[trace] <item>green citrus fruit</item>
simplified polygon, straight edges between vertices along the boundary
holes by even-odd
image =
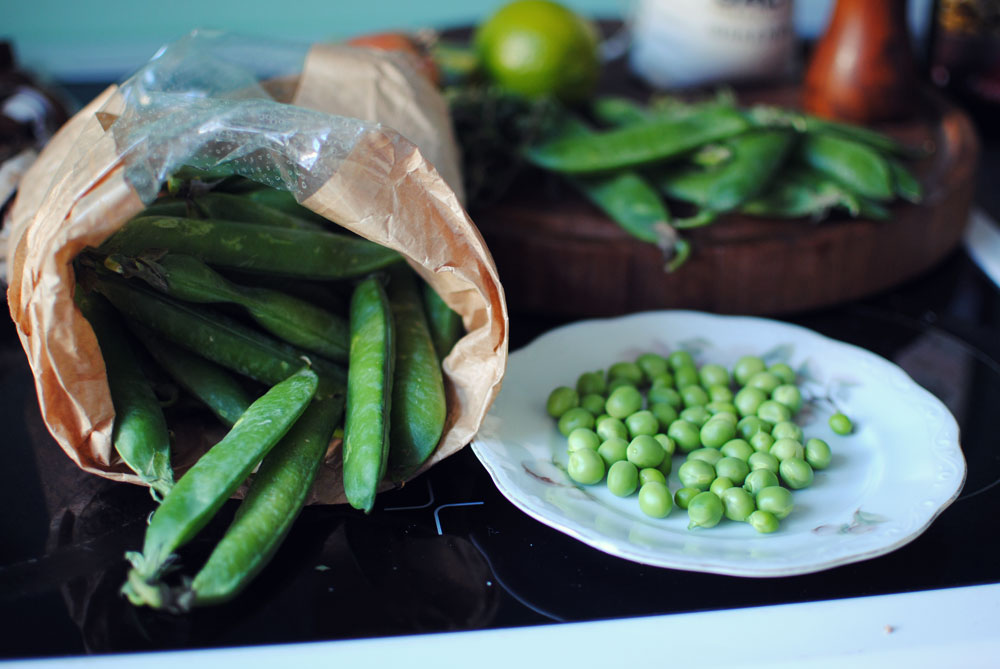
[[[600,72],[597,31],[591,22],[564,6],[550,0],[517,0],[504,6],[479,26],[475,38],[475,47],[487,76],[506,90],[527,97],[554,96],[569,102],[580,101],[592,93]]]

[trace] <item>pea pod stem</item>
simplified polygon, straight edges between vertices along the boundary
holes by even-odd
[[[689,229],[707,226],[714,222],[718,216],[718,212],[710,209],[699,209],[696,213],[689,217],[678,219],[675,222],[675,227],[679,229]]]
[[[120,319],[108,303],[100,295],[88,294],[78,287],[76,301],[97,337],[106,369],[109,389],[115,411],[112,440],[115,450],[129,468],[149,487],[156,498],[160,499],[170,491],[174,484],[169,433],[163,412],[148,380],[143,373],[128,333]]]
[[[690,257],[691,249],[690,242],[682,238],[678,238],[673,245],[673,255],[668,257],[665,269],[668,273],[673,272],[680,268]]]
[[[213,266],[285,276],[325,280],[358,277],[401,261],[401,256],[394,251],[364,239],[323,231],[284,228],[267,225],[218,220],[155,216],[145,217],[140,216],[128,222],[101,245],[99,251],[107,255],[139,256],[151,249],[168,249],[172,252],[194,256]]]
[[[222,440],[209,449],[176,483],[150,518],[141,553],[129,552],[126,557],[133,566],[123,590],[133,603],[159,605],[159,599],[143,588],[133,585],[137,581],[153,586],[160,579],[174,552],[203,528],[270,449],[284,436],[310,403],[317,390],[318,377],[311,369],[303,368],[269,390],[251,405]]]

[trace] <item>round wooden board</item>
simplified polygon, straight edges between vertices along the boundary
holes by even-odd
[[[967,114],[928,89],[910,121],[877,128],[910,144],[933,143],[934,153],[914,167],[925,189],[925,198],[919,206],[900,201],[891,207],[891,221],[873,221],[837,216],[818,222],[803,219],[771,220],[736,215],[724,217],[707,227],[685,232],[694,247],[689,261],[674,273],[665,273],[662,253],[655,247],[632,238],[569,188],[557,188],[556,178],[534,173],[517,184],[502,202],[472,214],[495,259],[511,312],[578,317],[602,317],[653,309],[676,308],[759,315],[787,313],[828,306],[872,294],[916,276],[944,258],[960,242],[973,198],[979,143]],[[796,106],[798,89],[786,87],[740,94],[741,104],[760,102]]]

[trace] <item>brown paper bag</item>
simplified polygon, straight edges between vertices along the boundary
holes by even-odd
[[[43,420],[59,445],[82,469],[114,480],[138,481],[116,457],[110,439],[114,414],[103,363],[93,331],[73,303],[73,259],[83,248],[99,244],[150,203],[167,173],[194,155],[203,161],[222,148],[229,163],[255,170],[296,194],[303,205],[366,238],[399,251],[463,319],[467,333],[444,361],[449,417],[440,443],[424,469],[457,451],[472,440],[500,387],[507,358],[508,324],[503,292],[490,253],[462,206],[457,153],[442,96],[402,56],[339,46],[316,46],[297,61],[284,45],[250,43],[225,35],[195,33],[162,51],[122,87],[112,86],[73,117],[53,139],[25,175],[9,221],[8,304],[34,375]],[[312,502],[343,502],[339,451],[331,450],[314,487]],[[178,431],[176,460],[195,457],[208,446],[202,430]],[[242,67],[236,57],[249,53],[269,66],[265,73]]]

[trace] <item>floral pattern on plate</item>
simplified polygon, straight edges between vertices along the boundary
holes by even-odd
[[[892,363],[872,353],[794,325],[761,318],[722,316],[690,311],[663,311],[575,323],[552,331],[510,355],[503,388],[471,446],[499,489],[512,503],[536,519],[605,553],[653,566],[740,576],[771,577],[813,572],[885,554],[915,539],[958,495],[967,474],[956,421],[944,405]],[[794,492],[796,507],[775,534],[759,535],[748,524],[724,521],[715,528],[688,530],[686,513],[676,507],[666,519],[647,518],[639,509],[636,497],[616,498],[601,484],[580,487],[566,475],[566,441],[545,411],[546,396],[558,385],[573,385],[581,372],[605,369],[618,360],[633,360],[644,351],[666,354],[678,349],[688,350],[699,364],[714,362],[730,367],[743,354],[761,355],[768,363],[785,362],[796,370],[806,404],[796,418],[807,436],[827,440],[834,454],[830,468],[817,472],[812,487]],[[849,436],[835,435],[826,423],[830,415],[839,409],[852,418],[856,430]],[[671,492],[678,488],[677,458],[670,482]]]

